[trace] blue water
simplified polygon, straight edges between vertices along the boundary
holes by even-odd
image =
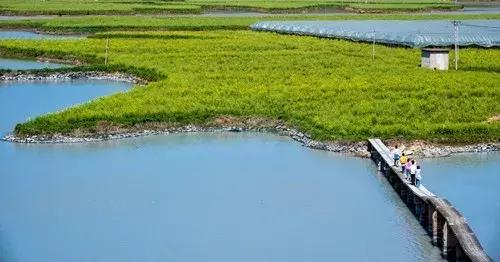
[[[21,70],[35,69],[54,68],[67,67],[68,65],[53,63],[41,62],[33,60],[10,59],[4,58],[0,58],[0,69]],[[0,31],[0,40],[3,39],[77,39],[82,37],[80,36],[49,35],[36,33],[32,32],[22,31]]]
[[[60,39],[77,39],[82,38],[82,36],[76,35],[67,35],[45,34],[26,31],[8,31],[0,30],[0,39]]]
[[[376,173],[374,164],[369,160],[307,149],[287,138],[267,134],[245,133],[216,133],[212,134],[182,134],[148,137],[100,143],[39,145],[29,145],[0,142],[0,262],[62,261],[331,261],[336,259],[354,261],[440,261],[439,250],[429,243],[429,238],[383,177]],[[0,133],[10,132],[15,124],[45,112],[55,111],[103,94],[128,89],[128,84],[105,81],[77,81],[69,82],[15,82],[0,85]]]
[[[290,140],[270,135],[246,134],[185,134],[144,138],[97,144],[29,146],[10,144],[2,145],[2,174],[0,178],[0,205],[3,211],[0,220],[2,247],[6,252],[5,261],[330,261],[336,259],[352,261],[433,261],[439,259],[439,251],[430,245],[428,237],[382,177],[377,175],[373,164],[368,160],[314,151],[302,147]]]
[[[59,63],[42,62],[34,60],[9,59],[5,58],[0,58],[0,69],[20,70],[35,69],[43,69],[48,68],[52,69],[55,68],[67,67],[70,65],[58,64]]]
[[[439,250],[429,244],[429,238],[369,160],[350,157],[304,148],[289,139],[267,134],[245,133],[217,133],[213,134],[181,134],[140,138],[99,143],[60,145],[29,145],[0,142],[0,262],[61,261],[330,261],[335,260],[358,261],[440,261]],[[459,155],[443,159],[424,160],[424,183],[433,191],[449,199],[467,218],[490,255],[500,261],[500,203],[499,186],[500,153]],[[40,114],[55,111],[100,96],[129,89],[130,84],[108,81],[77,80],[52,82],[0,82],[0,134],[7,134],[18,123]],[[31,69],[33,64],[9,60],[9,68]],[[16,32],[15,38],[38,36],[25,32]],[[10,35],[0,31],[0,38]]]
[[[130,83],[105,80],[93,80],[77,79],[79,80],[49,81],[2,82],[0,80],[0,135],[4,135],[13,130],[15,124],[22,122],[41,114],[58,110],[80,103],[82,103],[94,98],[116,92],[125,91],[131,87]]]
[[[423,181],[429,189],[441,196],[447,198],[467,219],[470,225],[478,237],[488,254],[493,257],[495,261],[500,261],[500,152],[495,152],[491,153],[473,153],[455,155],[448,158],[432,159],[427,159],[423,161],[424,168]]]

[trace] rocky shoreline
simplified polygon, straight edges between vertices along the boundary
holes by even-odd
[[[347,154],[362,157],[371,156],[367,149],[367,142],[345,142],[329,141],[325,142],[314,140],[307,134],[279,123],[258,120],[254,124],[243,123],[231,118],[222,119],[223,121],[212,126],[198,126],[190,125],[178,127],[152,128],[143,127],[115,132],[102,132],[80,136],[62,135],[58,134],[52,135],[36,135],[21,137],[12,134],[4,136],[0,140],[16,143],[35,144],[66,143],[77,143],[96,142],[129,138],[178,133],[211,132],[240,132],[247,131],[276,133],[280,135],[289,137],[306,147],[314,149]],[[148,82],[138,77],[121,73],[111,73],[95,71],[83,72],[33,72],[19,71],[0,74],[0,81],[54,81],[80,79],[91,79],[121,81],[137,84],[143,84]],[[488,152],[500,150],[500,142],[481,143],[470,145],[442,145],[427,143],[423,141],[404,141],[390,140],[385,143],[392,149],[396,144],[408,154],[412,154],[417,157],[429,158],[434,157],[444,157],[455,153],[476,152]]]
[[[24,137],[19,137],[11,134],[4,136],[1,140],[14,143],[37,144],[68,143],[78,143],[97,142],[149,136],[156,135],[164,135],[180,133],[222,132],[270,132],[289,137],[304,146],[313,149],[347,154],[360,157],[369,157],[370,155],[367,149],[367,142],[325,142],[313,140],[309,135],[283,125],[277,125],[273,127],[247,127],[233,126],[205,127],[190,125],[185,126],[160,129],[145,129],[140,131],[103,134],[97,134],[83,137],[79,137],[60,135],[53,135],[49,136],[41,135],[36,135]],[[422,158],[445,157],[455,153],[478,152],[490,152],[500,150],[500,143],[482,143],[470,145],[450,146],[452,145],[437,145],[418,141],[407,143],[397,142],[398,146],[403,149],[406,153]],[[389,141],[387,144],[391,148],[397,143]]]
[[[273,128],[265,127],[260,128],[256,127],[240,127],[236,126],[214,127],[204,127],[189,125],[180,127],[170,128],[159,130],[145,130],[134,132],[129,132],[113,134],[98,134],[86,137],[76,137],[60,135],[47,136],[41,135],[36,135],[24,137],[19,137],[11,134],[3,137],[2,140],[15,143],[36,144],[67,143],[78,143],[95,142],[124,139],[129,138],[142,137],[154,135],[165,135],[179,133],[221,132],[267,132],[276,133],[283,136],[287,136],[298,142],[302,145],[313,149],[324,150],[333,152],[346,153],[362,157],[369,157],[369,153],[367,150],[367,146],[366,142],[348,143],[343,144],[331,142],[322,142],[311,139],[308,135],[294,129],[287,128],[286,126],[278,125]]]
[[[137,84],[142,84],[146,82],[146,81],[138,77],[126,74],[115,72],[117,73],[111,73],[95,71],[91,71],[85,72],[81,71],[65,72],[29,72],[18,71],[14,72],[5,73],[0,75],[0,81],[56,81],[67,80],[84,79],[105,80],[109,80],[127,82]]]
[[[399,146],[408,154],[412,154],[418,157],[424,158],[446,157],[453,154],[464,153],[472,153],[491,152],[500,150],[500,143],[496,142],[486,143],[481,143],[466,145],[441,145],[426,143],[419,141],[412,141],[414,142],[399,144]],[[388,147],[392,149],[393,147],[392,143],[388,143]]]

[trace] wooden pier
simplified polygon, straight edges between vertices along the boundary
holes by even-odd
[[[443,256],[450,261],[493,262],[493,260],[485,252],[474,233],[463,216],[446,200],[435,195],[429,191],[422,185],[416,187],[406,180],[399,167],[393,167],[394,161],[389,149],[384,145],[380,139],[369,139],[369,150],[372,158],[378,166],[379,170],[386,178],[420,223],[428,233],[431,238],[433,244],[440,247]]]

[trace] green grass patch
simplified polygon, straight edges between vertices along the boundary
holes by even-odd
[[[56,0],[44,1],[22,0],[4,0],[1,4],[1,8],[0,13],[12,15],[97,15],[111,15],[152,14],[168,14],[187,13],[196,14],[201,12],[201,7],[198,5],[187,4],[183,2],[176,4],[169,2],[153,0],[149,1],[103,1],[85,0],[81,1],[69,0]]]
[[[68,17],[45,19],[5,20],[0,20],[0,28],[7,29],[11,28],[35,29],[52,32],[95,32],[129,30],[194,30],[198,31],[217,30],[223,29],[228,30],[235,30],[248,29],[251,24],[261,21],[272,20],[345,20],[349,19],[356,20],[376,19],[403,20],[418,20],[441,19],[455,20],[478,19],[500,19],[500,14],[455,15],[457,14],[354,14],[352,15],[300,15],[294,16],[274,15],[266,17],[167,17],[145,16],[100,16]]]
[[[125,93],[104,97],[64,111],[38,117],[26,123],[17,125],[16,132],[23,135],[30,134],[70,133],[78,129],[92,130],[103,121],[127,127],[152,122],[180,124],[204,124],[219,116],[255,117],[281,120],[322,140],[360,140],[368,137],[422,139],[451,142],[498,141],[500,137],[500,123],[486,120],[500,114],[500,49],[462,49],[459,71],[442,72],[419,68],[420,54],[418,49],[396,48],[376,45],[376,59],[371,61],[372,45],[345,41],[247,31],[209,31],[205,32],[148,32],[110,33],[110,46],[109,67],[139,68],[157,73],[156,81]],[[88,58],[93,64],[103,66],[105,47],[105,40],[96,38],[81,40],[0,40],[0,49],[26,55]]]
[[[25,0],[3,0],[0,5],[0,13],[14,15],[97,15],[110,14],[119,15],[142,14],[195,14],[214,9],[221,10],[235,10],[284,13],[285,12],[313,12],[327,8],[342,9],[348,7],[359,9],[374,10],[400,10],[415,11],[432,9],[453,8],[461,7],[448,0],[444,1],[434,0],[407,0],[403,1],[381,0],[374,0],[366,2],[361,0],[351,0],[347,1],[339,0],[298,0],[294,1],[272,0],[216,0],[218,1],[206,0],[168,1],[158,0],[117,1],[105,0],[49,0],[45,1]]]

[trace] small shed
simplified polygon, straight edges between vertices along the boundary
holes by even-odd
[[[421,58],[421,66],[425,68],[435,69],[440,70],[448,70],[449,66],[449,51],[451,50],[444,48],[424,48],[422,49]]]

